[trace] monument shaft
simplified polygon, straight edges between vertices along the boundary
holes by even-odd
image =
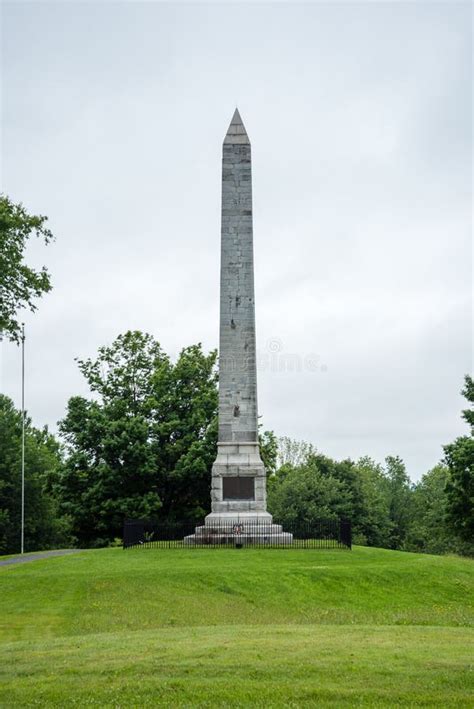
[[[218,455],[212,470],[212,513],[253,513],[252,518],[259,522],[261,512],[266,519],[266,487],[265,470],[259,454],[258,435],[255,310],[252,206],[251,145],[241,118],[236,109],[223,144],[222,175],[221,271],[220,292],[219,405]]]
[[[251,167],[251,145],[236,111],[223,145],[222,180],[221,253],[220,315],[219,378],[219,442],[236,442],[257,443],[257,395],[254,278]]]
[[[283,531],[281,525],[272,523],[272,515],[266,511],[266,473],[259,451],[258,434],[256,355],[251,168],[251,151],[250,142],[237,109],[233,117],[223,143],[220,310],[219,395],[219,425],[217,457],[213,465],[211,494],[212,512],[206,516],[204,525],[196,527],[195,534],[187,536],[184,541],[190,545],[198,543],[225,544],[236,542],[240,546],[245,543],[280,544],[292,544],[292,535]]]

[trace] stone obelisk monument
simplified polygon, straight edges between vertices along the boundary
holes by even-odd
[[[277,543],[291,543],[292,534],[282,534],[281,525],[272,525],[272,515],[266,511],[266,472],[259,452],[258,433],[256,352],[252,200],[251,163],[251,144],[237,108],[223,142],[220,303],[219,393],[219,424],[217,457],[212,468],[212,487],[211,492],[212,512],[205,518],[205,526],[196,529],[196,537],[222,527],[232,528],[238,526],[240,535],[265,536]]]
[[[256,352],[252,201],[251,164],[251,145],[240,115],[236,109],[223,143],[222,180],[220,315],[219,380],[219,413],[218,454],[212,470],[212,512],[206,521],[246,521],[271,523],[271,515],[266,512],[266,480],[265,469],[260,456],[258,442]]]

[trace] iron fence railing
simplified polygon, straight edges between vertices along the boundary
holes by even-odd
[[[142,520],[128,520],[124,523],[123,536],[123,548],[139,547],[148,548],[209,548],[250,547],[287,549],[292,548],[333,548],[352,549],[351,520],[339,519],[320,519],[310,523],[297,522],[280,524],[242,523],[198,525],[194,522],[165,522]]]

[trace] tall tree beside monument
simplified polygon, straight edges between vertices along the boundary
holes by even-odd
[[[111,345],[100,348],[97,358],[79,361],[79,367],[95,397],[74,396],[69,400],[66,415],[59,425],[66,444],[66,459],[55,486],[63,512],[72,516],[74,533],[81,545],[100,546],[121,535],[124,518],[158,518],[172,520],[200,520],[209,508],[209,472],[215,453],[215,419],[217,404],[215,352],[204,353],[199,344],[184,348],[174,363],[152,336],[136,331],[129,331],[116,339]]]

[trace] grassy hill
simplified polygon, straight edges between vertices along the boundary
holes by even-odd
[[[473,707],[473,678],[474,562],[464,559],[412,554],[356,547],[352,552],[321,550],[101,550],[0,568],[0,706],[235,706],[400,706]]]

